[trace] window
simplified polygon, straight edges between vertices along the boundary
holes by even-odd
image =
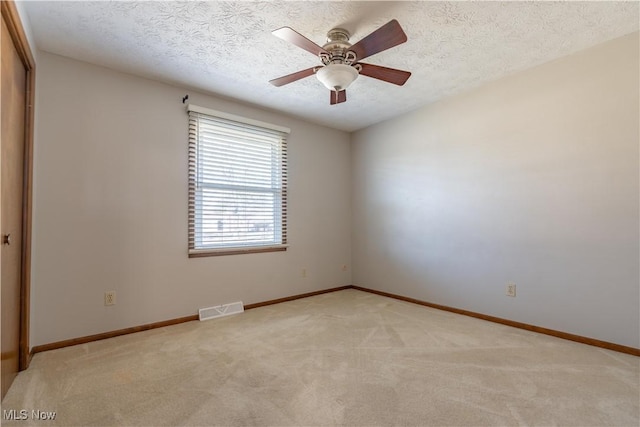
[[[286,228],[287,220],[287,158],[286,139],[289,129],[191,105],[187,108],[189,112],[189,257],[286,250],[287,236]]]

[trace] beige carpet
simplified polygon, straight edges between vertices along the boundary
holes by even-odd
[[[28,421],[3,421],[3,425],[120,425],[173,426],[222,425],[295,426],[318,425],[389,426],[393,425],[454,426],[540,425],[549,426],[639,426],[640,358],[399,301],[352,289],[247,311],[239,315],[203,322],[193,322],[38,354],[27,371],[20,374],[3,403],[2,410],[28,410]],[[33,410],[56,411],[55,421],[34,421],[31,417]]]

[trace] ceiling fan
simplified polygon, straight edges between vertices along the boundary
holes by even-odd
[[[327,43],[321,47],[289,27],[283,27],[272,32],[276,36],[297,46],[319,57],[323,65],[313,67],[274,79],[269,82],[275,86],[283,86],[314,74],[330,91],[330,105],[346,102],[346,89],[358,76],[362,75],[402,86],[411,77],[411,72],[360,62],[361,60],[407,41],[407,37],[395,18],[376,30],[355,44],[348,43],[350,35],[347,30],[340,28],[334,28],[327,33]]]

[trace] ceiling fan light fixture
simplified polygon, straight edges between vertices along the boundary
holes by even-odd
[[[316,72],[316,76],[321,83],[330,90],[337,91],[345,90],[359,75],[358,71],[352,66],[344,64],[338,64],[332,63],[321,68]]]

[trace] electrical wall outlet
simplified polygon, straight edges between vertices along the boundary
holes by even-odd
[[[516,297],[516,287],[515,283],[508,283],[506,287],[506,295],[510,297]]]
[[[116,292],[114,291],[109,291],[104,293],[104,305],[106,306],[115,305],[116,301]]]
[[[307,276],[307,269],[305,268],[303,268],[301,272],[301,277],[306,278]]]

